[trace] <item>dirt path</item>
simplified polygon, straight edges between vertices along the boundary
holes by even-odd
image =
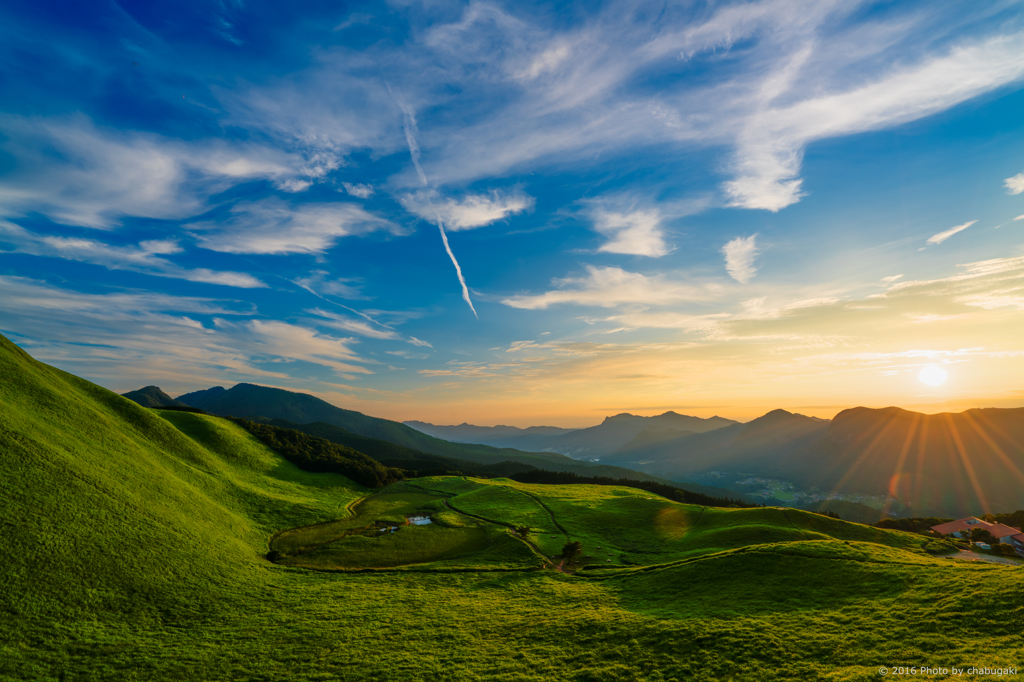
[[[955,554],[949,555],[952,559],[967,561],[979,561],[1004,565],[1017,566],[1024,566],[1024,562],[1011,558],[982,554],[967,550],[961,550]]]

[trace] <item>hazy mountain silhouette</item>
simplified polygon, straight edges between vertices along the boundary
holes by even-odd
[[[843,411],[832,420],[825,437],[805,450],[792,452],[779,461],[778,470],[796,482],[816,485],[824,490],[890,493],[910,502],[918,513],[933,510],[956,516],[984,512],[1010,511],[1024,508],[1024,408],[1004,409],[973,409],[962,412],[927,415],[894,407],[875,409],[859,407]]]
[[[563,433],[558,434],[548,431],[558,427],[531,427],[518,434],[507,430],[516,427],[492,427],[501,431],[486,431],[487,427],[478,427],[466,424],[458,426],[441,427],[421,422],[405,422],[423,432],[435,434],[447,428],[447,433],[458,433],[464,442],[472,438],[477,442],[534,451],[547,451],[560,453],[576,458],[595,459],[617,451],[644,431],[655,433],[675,430],[701,433],[738,423],[721,417],[701,418],[683,415],[670,411],[661,415],[645,417],[624,413],[609,417],[597,426],[573,430],[565,429]]]
[[[859,407],[843,411],[829,422],[778,409],[746,424],[737,424],[714,431],[628,447],[599,460],[604,463],[634,468],[671,479],[692,477],[707,471],[739,472],[790,481],[804,489],[815,487],[824,492],[894,495],[920,514],[960,515],[1024,509],[1024,409],[975,409],[956,414],[926,415],[894,407],[879,409]]]
[[[402,423],[423,433],[452,442],[467,443],[476,443],[502,447],[510,447],[529,450],[537,443],[541,445],[540,450],[544,449],[543,444],[547,438],[571,432],[576,429],[547,426],[535,426],[524,428],[502,425],[490,427],[473,425],[466,423],[458,425],[436,425],[420,421],[410,420]]]
[[[651,472],[673,477],[714,470],[729,471],[756,471],[773,465],[785,453],[806,448],[824,437],[828,427],[828,421],[789,412],[779,409],[745,424],[735,423],[709,432],[678,436],[628,449],[624,447],[614,454],[601,458],[601,462],[623,465],[627,462]]]

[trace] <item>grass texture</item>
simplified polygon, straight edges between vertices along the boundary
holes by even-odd
[[[447,477],[406,481],[373,493],[338,475],[303,473],[226,419],[145,409],[100,387],[35,361],[0,336],[0,679],[7,680],[679,680],[869,680],[884,666],[1018,667],[1024,626],[1024,582],[1019,568],[957,562],[925,553],[923,536],[862,526],[794,510],[701,508],[674,503],[636,489],[590,486],[547,486]],[[529,525],[542,549],[581,540],[593,566],[569,575],[539,567],[538,556],[503,525]],[[273,543],[291,551],[318,544],[323,551],[291,556],[338,570],[310,570],[266,560]],[[424,512],[435,522],[376,537],[352,532]]]

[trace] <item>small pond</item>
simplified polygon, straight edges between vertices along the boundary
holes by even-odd
[[[432,523],[430,516],[411,516],[407,518],[408,523],[412,525],[426,525]]]

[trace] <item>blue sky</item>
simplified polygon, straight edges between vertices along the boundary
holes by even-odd
[[[451,422],[588,425],[617,410],[651,414],[668,409],[746,419],[778,406],[826,417],[847,406],[896,404],[930,411],[1024,404],[1024,322],[1024,20],[1020,3],[891,2],[579,3],[257,3],[238,0],[209,3],[5,3],[0,19],[0,330],[39,358],[120,392],[155,383],[172,394],[247,381],[314,393],[336,404],[391,418]],[[946,368],[950,380],[937,388],[923,385],[916,374],[930,363]]]

